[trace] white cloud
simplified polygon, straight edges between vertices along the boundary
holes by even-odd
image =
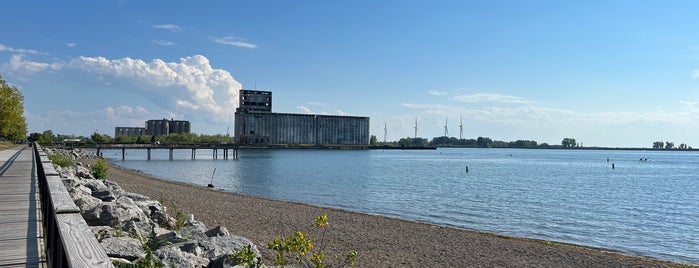
[[[315,114],[310,110],[311,109],[305,106],[297,106],[296,108],[300,110],[305,114]]]
[[[10,52],[14,53],[33,54],[42,54],[46,55],[47,53],[40,52],[35,50],[27,49],[21,49],[14,48],[0,44],[0,52]]]
[[[160,24],[158,25],[154,25],[151,27],[158,29],[167,30],[173,32],[177,32],[181,31],[181,27],[177,25],[171,24]]]
[[[155,107],[163,109],[165,113],[177,114],[186,120],[193,120],[212,125],[231,122],[238,103],[238,92],[242,87],[227,70],[213,68],[206,57],[199,55],[181,58],[178,62],[166,62],[159,59],[155,59],[149,62],[139,59],[126,58],[118,59],[109,59],[102,57],[81,57],[75,58],[66,63],[46,63],[26,61],[20,55],[15,55],[9,62],[2,64],[4,68],[28,75],[47,70],[52,70],[51,75],[45,76],[41,79],[55,79],[55,84],[66,84],[77,83],[79,89],[88,87],[90,91],[99,90],[107,90],[112,93],[123,91],[142,98],[134,100],[140,103],[147,101]],[[114,99],[121,102],[129,100]]]
[[[229,72],[221,69],[214,69],[206,57],[199,55],[181,58],[179,62],[168,62],[158,59],[148,62],[138,59],[127,58],[112,60],[101,57],[81,57],[73,59],[68,63],[69,67],[83,71],[87,75],[92,73],[101,76],[111,77],[122,82],[132,84],[131,89],[160,105],[164,108],[177,111],[181,110],[188,111],[190,116],[197,114],[201,117],[218,121],[230,121],[237,105],[237,93],[243,86],[233,78]]]
[[[69,43],[71,42],[64,44],[68,47],[72,47],[70,48],[77,46],[77,44],[75,43]]]
[[[699,69],[695,70],[693,70],[691,77],[695,78],[699,78]]]
[[[431,91],[427,92],[432,95],[439,96],[443,96],[448,95],[448,92],[444,91],[429,90]]]
[[[533,103],[533,101],[527,99],[522,97],[513,96],[505,95],[493,94],[475,93],[477,94],[462,95],[454,97],[454,100],[462,102],[473,103],[488,102],[511,103],[518,103],[522,104],[529,103]]]
[[[243,41],[239,38],[231,36],[225,36],[227,37],[217,38],[212,38],[212,40],[216,43],[227,45],[235,46],[237,47],[248,48],[253,49],[257,47],[257,45],[250,43],[245,42]]]
[[[152,43],[157,45],[166,46],[171,46],[175,45],[175,43],[170,41],[160,40],[152,40]]]
[[[17,73],[23,75],[30,75],[34,73],[42,71],[46,69],[60,69],[62,65],[57,63],[51,64],[38,62],[28,61],[24,60],[22,55],[16,54],[11,57],[10,61],[2,65],[3,69],[8,70],[13,73]]]
[[[338,115],[346,116],[350,116],[352,115],[341,110],[336,110],[336,111]]]

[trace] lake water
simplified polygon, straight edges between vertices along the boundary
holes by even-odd
[[[127,150],[126,160],[121,161],[121,151],[105,151],[103,155],[118,165],[158,177],[197,185],[206,186],[212,178],[217,188],[236,193],[338,208],[440,225],[514,236],[548,240],[614,250],[627,254],[646,256],[686,263],[699,264],[699,152],[485,149],[439,149],[428,150],[241,150],[239,160],[213,160],[211,150],[197,150],[197,160],[190,160],[191,150],[175,150],[174,160],[168,160],[168,150],[152,150],[152,160],[146,160],[145,150]]]

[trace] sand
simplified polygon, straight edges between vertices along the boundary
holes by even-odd
[[[221,225],[225,227],[233,234],[248,238],[259,247],[266,264],[273,264],[274,252],[267,249],[267,245],[275,237],[285,237],[297,230],[308,231],[318,247],[322,244],[327,260],[337,254],[341,255],[352,249],[359,252],[357,267],[684,267],[684,265],[648,258],[629,256],[609,251],[544,241],[512,237],[438,226],[297,203],[273,200],[224,192],[218,190],[159,179],[110,165],[108,179],[117,182],[124,190],[145,195],[155,200],[162,200],[169,208],[174,202],[178,209],[194,214],[195,218],[210,227]],[[325,233],[324,242],[320,243],[321,236],[311,227],[315,217],[327,213],[330,223]],[[85,159],[83,163],[88,164],[95,160]]]

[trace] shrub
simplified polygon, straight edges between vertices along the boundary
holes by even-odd
[[[66,156],[62,154],[58,153],[51,153],[46,156],[52,161],[52,163],[61,167],[68,167],[73,165],[72,161]]]
[[[106,160],[102,159],[99,159],[92,168],[92,174],[96,179],[100,179],[102,180],[107,179],[108,175],[108,170]]]

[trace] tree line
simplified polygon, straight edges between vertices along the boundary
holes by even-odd
[[[234,138],[228,135],[220,135],[222,134],[211,135],[190,133],[180,134],[158,135],[144,135],[122,136],[114,138],[106,134],[95,132],[89,137],[72,135],[54,134],[51,130],[47,130],[41,133],[31,133],[27,139],[30,142],[37,142],[44,146],[59,144],[65,144],[82,146],[100,144],[152,144],[156,143],[163,144],[186,144],[209,143],[234,143]]]
[[[403,138],[395,142],[377,143],[383,145],[390,145],[400,147],[454,147],[477,148],[557,148],[564,147],[569,148],[580,147],[580,145],[575,142],[575,139],[569,138],[565,138],[560,145],[550,145],[547,143],[538,143],[537,141],[529,140],[504,141],[494,140],[488,137],[479,137],[475,139],[459,139],[452,137],[440,136],[442,137],[435,137],[430,140],[419,137],[413,138],[409,137]]]
[[[667,142],[657,141],[655,143],[654,141],[652,148],[655,149],[665,149],[670,150],[674,149],[681,150],[692,150],[693,148],[684,143],[682,143],[678,146],[676,148],[674,142],[666,141]]]

